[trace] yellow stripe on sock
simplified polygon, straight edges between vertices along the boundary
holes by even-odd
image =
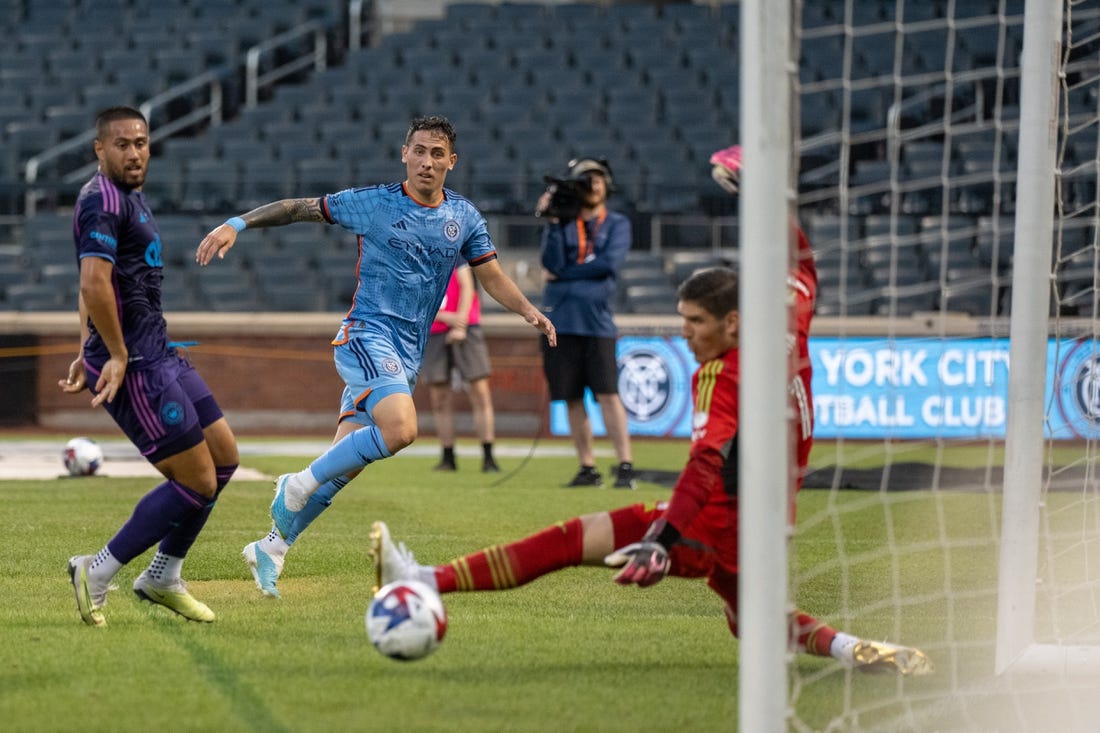
[[[824,622],[818,621],[811,630],[807,633],[803,651],[812,652],[816,647],[817,634],[824,629],[826,625]]]
[[[460,591],[466,591],[473,590],[472,576],[465,558],[460,558],[451,562],[451,566],[455,570],[456,578],[456,588]]]
[[[504,589],[512,587],[508,582],[508,576],[507,559],[504,555],[501,546],[495,545],[488,548],[484,551],[492,580],[495,589]]]

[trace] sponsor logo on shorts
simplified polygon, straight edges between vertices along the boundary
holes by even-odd
[[[180,424],[184,418],[184,410],[180,404],[174,401],[169,401],[162,406],[161,411],[161,417],[162,421],[165,425],[174,426]]]

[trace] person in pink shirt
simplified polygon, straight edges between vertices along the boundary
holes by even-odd
[[[442,456],[434,471],[457,471],[455,453],[454,392],[464,384],[470,400],[475,431],[482,444],[482,472],[498,472],[499,468],[493,456],[494,430],[494,411],[489,384],[490,364],[485,338],[480,327],[480,303],[472,274],[468,265],[462,264],[453,271],[444,300],[431,327],[425,351],[423,376],[428,383],[437,436],[440,440]]]

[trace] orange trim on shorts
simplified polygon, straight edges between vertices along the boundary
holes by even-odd
[[[345,420],[352,418],[358,410],[354,409],[350,411],[344,411],[338,414],[337,424],[341,423]],[[357,407],[366,400],[366,398],[372,393],[372,389],[368,389],[358,397],[353,403]]]
[[[353,405],[358,409],[360,405],[365,403],[366,400],[372,392],[372,388],[368,388],[354,400]]]
[[[331,341],[331,345],[338,346],[347,344],[350,339],[348,332],[351,324],[342,324],[338,336]]]

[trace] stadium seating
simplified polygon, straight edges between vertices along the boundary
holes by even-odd
[[[648,215],[729,213],[729,203],[706,177],[708,153],[736,138],[739,101],[736,59],[740,5],[733,3],[447,3],[444,18],[425,20],[344,55],[346,4],[337,0],[273,3],[256,0],[186,0],[168,5],[123,0],[4,4],[0,24],[14,41],[0,51],[0,188],[18,192],[26,159],[88,127],[95,109],[113,103],[137,103],[177,82],[211,69],[225,74],[227,122],[217,127],[196,128],[158,144],[146,191],[162,222],[175,213],[236,211],[278,198],[400,178],[398,155],[410,114],[441,110],[459,125],[460,162],[448,183],[490,214],[528,212],[547,172],[558,172],[571,154],[607,154],[617,174],[617,205],[640,219],[635,231],[648,242]],[[895,44],[900,44],[905,82],[902,124],[914,129],[938,113],[936,98],[922,101],[918,93],[943,81],[946,70],[996,77],[995,66],[1018,66],[1022,17],[1016,0],[1002,19],[987,0],[905,4],[905,25],[894,24],[897,4],[892,0],[851,3],[851,32],[843,33],[844,0],[804,2],[800,78],[815,85],[801,95],[802,135],[818,140],[802,161],[805,190],[841,184],[839,144],[832,141],[848,108],[847,133],[867,143],[852,144],[846,180],[854,187],[845,242],[820,212],[806,211],[811,240],[822,253],[823,282],[839,274],[831,253],[856,253],[843,272],[866,282],[870,295],[842,303],[823,299],[823,312],[878,313],[877,288],[915,287],[897,311],[924,306],[921,284],[953,277],[973,282],[973,264],[1003,273],[1011,260],[1011,227],[999,227],[996,240],[991,222],[1012,215],[1015,153],[1011,132],[975,125],[905,143],[896,172],[885,161],[885,127],[897,92],[893,81]],[[309,19],[321,19],[334,43],[327,70],[264,90],[256,109],[242,109],[233,92],[247,46]],[[245,276],[257,289],[245,296],[218,291],[183,278],[172,283],[171,304],[186,307],[248,308],[263,303],[276,277]],[[70,234],[39,236],[27,221],[26,251],[38,268],[71,256]],[[333,307],[328,274],[314,261],[305,266],[322,296],[294,300],[301,309]],[[1064,195],[1072,206],[1096,200],[1095,175],[1068,176]],[[0,304],[39,307],[48,301],[33,287],[6,294],[11,285],[0,277]],[[980,309],[961,285],[928,307]],[[999,91],[1003,112],[1017,114],[1018,80],[1008,73]],[[1095,140],[1075,142],[1066,155],[1068,165],[1096,159]],[[80,40],[90,30],[129,41],[93,49]],[[893,233],[876,232],[874,216],[894,211],[903,217]],[[838,59],[851,59],[851,87],[845,92],[837,78]],[[887,266],[879,253],[899,235],[913,246],[897,247]],[[663,270],[679,279],[688,265],[668,260]],[[41,172],[42,180],[55,180],[63,167],[60,161]],[[653,293],[640,294],[636,308],[657,307]],[[697,243],[702,262],[715,256],[708,241]],[[944,169],[964,182],[944,190]],[[417,62],[426,53],[445,61],[432,67]],[[1084,109],[1095,109],[1096,99],[1070,99]],[[187,113],[187,101],[166,113],[169,118]],[[6,194],[0,201],[19,207],[20,196]],[[943,17],[954,8],[953,36]],[[1071,233],[1068,247],[1090,239]],[[959,101],[974,104],[960,83]],[[64,159],[87,163],[89,152]]]

